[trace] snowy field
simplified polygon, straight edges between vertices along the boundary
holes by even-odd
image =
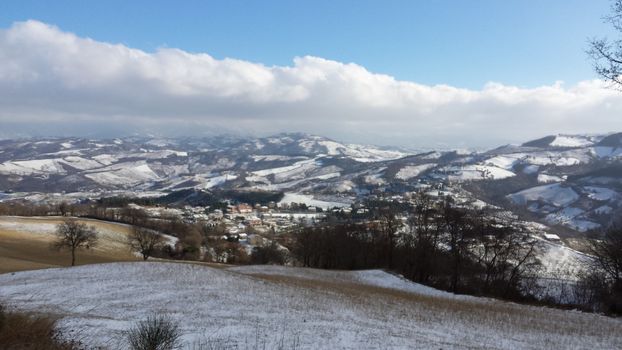
[[[351,205],[349,203],[330,201],[326,201],[315,199],[312,195],[308,195],[299,193],[286,192],[284,196],[279,203],[281,204],[299,203],[303,203],[309,206],[314,206],[319,207],[325,209],[336,207],[347,207]],[[348,199],[344,199],[345,202]]]
[[[0,275],[0,300],[15,308],[55,314],[61,317],[59,325],[67,334],[88,344],[106,349],[125,349],[124,332],[136,322],[155,312],[166,314],[180,323],[186,349],[269,349],[280,348],[315,349],[464,349],[618,349],[622,347],[622,321],[592,314],[526,306],[486,299],[453,295],[415,284],[378,270],[349,272],[263,266],[238,267],[229,269],[217,269],[193,264],[141,262],[137,263],[118,263],[23,272]]]

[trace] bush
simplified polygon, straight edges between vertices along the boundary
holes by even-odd
[[[5,308],[1,303],[0,305],[0,331],[1,333],[3,329],[6,324],[6,313]]]
[[[180,340],[181,334],[178,325],[168,318],[164,316],[153,315],[149,317],[145,320],[140,322],[128,332],[128,341],[131,349],[136,350],[168,350],[175,349],[180,347]]]
[[[55,330],[55,320],[45,316],[37,316],[24,313],[9,311],[2,305],[0,305],[0,349],[40,350],[76,350],[80,348],[79,343],[69,341],[61,340],[61,334]]]

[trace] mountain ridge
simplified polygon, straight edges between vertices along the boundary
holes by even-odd
[[[6,192],[3,200],[34,200],[39,199],[72,201],[101,196],[120,195],[162,195],[183,189],[261,191],[279,192],[320,198],[329,203],[341,203],[345,206],[370,196],[384,195],[389,196],[441,188],[446,192],[470,201],[478,201],[515,210],[546,224],[581,232],[613,224],[607,217],[621,211],[622,175],[619,171],[622,160],[622,133],[610,133],[599,135],[553,135],[516,145],[506,145],[482,152],[454,150],[450,151],[406,152],[402,150],[342,143],[322,136],[300,133],[281,133],[274,136],[246,139],[228,136],[208,138],[152,138],[136,136],[104,140],[79,138],[38,138],[0,141],[0,188]],[[569,194],[573,200],[559,202],[552,199],[561,193]]]

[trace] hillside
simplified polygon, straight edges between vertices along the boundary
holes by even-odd
[[[622,321],[593,314],[526,306],[486,299],[453,295],[415,284],[378,270],[346,272],[263,266],[255,266],[220,269],[186,264],[148,263],[117,263],[23,272],[0,275],[0,299],[19,309],[53,313],[61,317],[60,326],[66,333],[87,343],[109,349],[124,348],[123,334],[133,323],[155,312],[168,314],[180,323],[186,348],[225,348],[229,349],[250,348],[345,349],[479,348],[498,349],[612,349],[622,347]]]
[[[0,273],[43,268],[67,266],[71,263],[68,252],[61,252],[50,249],[50,244],[55,238],[56,225],[62,222],[62,218],[56,217],[34,218],[14,217],[0,217]],[[100,239],[97,246],[87,250],[79,250],[77,254],[77,265],[119,261],[137,260],[137,257],[131,254],[125,242],[130,229],[127,225],[106,222],[95,220],[81,219],[80,221],[93,226],[97,229]]]
[[[21,200],[44,203],[64,201],[74,202],[107,196],[156,197],[194,189],[224,193],[262,191],[275,194],[282,202],[298,201],[321,207],[348,206],[379,194],[389,197],[422,190],[437,194],[450,194],[461,200],[494,205],[512,210],[531,220],[553,227],[563,236],[581,235],[586,231],[609,226],[622,211],[622,133],[595,135],[553,135],[519,145],[507,145],[481,152],[446,150],[419,152],[341,143],[324,137],[304,134],[281,134],[270,137],[243,139],[219,137],[196,139],[178,139],[130,138],[107,140],[71,138],[0,141],[0,186],[6,193],[0,193],[0,201]],[[179,204],[197,204],[196,198]]]

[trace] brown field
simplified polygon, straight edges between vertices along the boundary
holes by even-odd
[[[54,234],[55,226],[61,222],[63,218],[53,217],[0,217],[0,274],[8,272],[66,266],[70,265],[70,256],[68,251],[56,251],[51,249],[50,244],[55,238]],[[130,252],[123,241],[129,232],[129,227],[125,225],[94,220],[82,219],[80,221],[93,226],[100,232],[100,242],[95,248],[87,250],[81,250],[77,252],[76,264],[80,265],[106,262],[138,260]]]
[[[609,349],[611,344],[621,344],[620,332],[622,328],[622,324],[619,319],[610,318],[595,314],[525,305],[486,298],[468,297],[461,298],[441,297],[364,284],[331,278],[322,278],[314,274],[309,274],[304,277],[246,272],[245,274],[268,282],[312,291],[310,295],[328,299],[337,297],[352,305],[357,305],[374,313],[381,314],[390,319],[398,320],[406,315],[417,320],[421,324],[442,324],[448,318],[453,322],[464,325],[471,325],[474,329],[481,327],[489,329],[492,334],[502,334],[511,335],[516,338],[523,338],[526,334],[542,335],[542,343],[553,350],[561,343],[573,348],[566,337],[579,337],[595,344],[602,342],[603,348],[597,345],[593,348]],[[495,348],[498,346],[468,346],[462,343],[461,348]],[[528,337],[524,348],[534,348]],[[484,343],[496,344],[498,340],[487,339]],[[546,339],[553,334],[559,335],[560,339]],[[447,343],[450,349],[456,344]],[[575,348],[584,348],[582,345]],[[439,348],[443,348],[439,342]]]

